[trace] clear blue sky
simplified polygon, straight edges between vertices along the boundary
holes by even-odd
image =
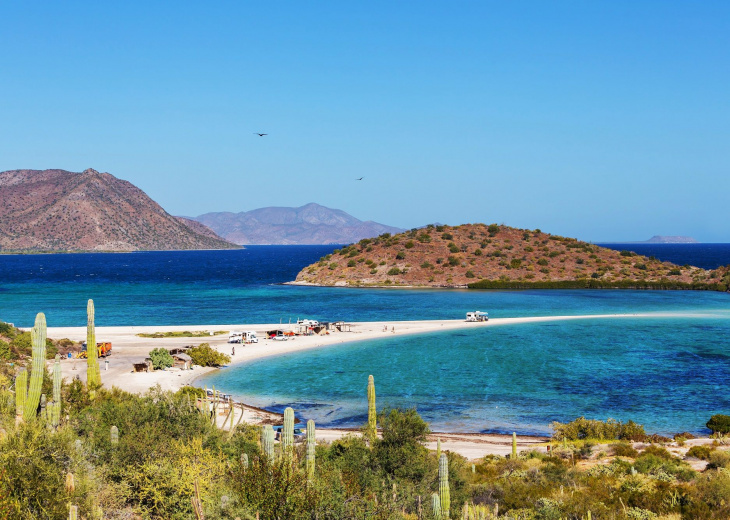
[[[172,214],[193,216],[212,211],[242,211],[270,205],[295,206],[315,202],[387,224],[410,228],[428,223],[498,222],[595,241],[642,240],[654,234],[689,235],[702,241],[730,242],[727,207],[730,194],[730,1],[626,1],[340,2],[3,2],[0,8],[0,170],[22,168],[83,170],[89,166],[135,183]],[[270,133],[261,139],[252,132]]]

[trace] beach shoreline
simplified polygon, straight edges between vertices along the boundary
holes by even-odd
[[[234,346],[236,351],[228,367],[238,366],[260,360],[313,349],[330,348],[355,342],[408,335],[435,333],[443,331],[571,320],[692,317],[692,313],[638,313],[634,314],[611,314],[493,318],[486,322],[467,322],[463,320],[441,320],[358,322],[348,324],[349,332],[334,331],[324,335],[295,336],[287,341],[265,339],[265,332],[271,330],[296,331],[296,325],[268,324],[254,324],[96,327],[96,341],[112,341],[112,356],[100,360],[102,384],[108,388],[116,387],[125,391],[141,394],[158,385],[163,390],[176,391],[185,386],[194,385],[199,378],[217,369],[196,366],[193,370],[170,369],[151,372],[132,372],[133,363],[142,363],[153,348],[170,348],[207,343],[219,352],[230,355]],[[465,432],[439,432],[431,435],[432,444],[438,436],[443,439],[444,449],[450,449],[471,459],[490,454],[506,454],[511,448],[511,436]],[[254,330],[259,338],[258,344],[229,344],[227,334],[199,337],[144,338],[136,334],[173,331],[234,331]],[[280,422],[281,415],[239,402],[243,422],[262,424]],[[86,364],[84,359],[64,359],[61,364],[63,377],[70,381],[74,378],[86,380]],[[76,341],[86,341],[86,326],[80,327],[48,327],[48,337],[56,339],[67,338]],[[548,441],[546,436],[520,436],[520,449],[532,449]],[[332,440],[353,433],[350,429],[318,429],[318,438]]]

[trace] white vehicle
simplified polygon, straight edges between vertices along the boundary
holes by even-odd
[[[476,311],[472,312],[466,312],[466,322],[485,322],[489,320],[488,313],[480,311]]]
[[[246,331],[244,332],[243,333],[243,338],[245,343],[258,343],[259,341],[254,331]]]
[[[243,332],[233,331],[229,334],[228,343],[242,343],[243,341]]]
[[[315,320],[303,319],[298,319],[297,322],[298,325],[303,325],[313,327],[319,326],[319,322]]]
[[[272,340],[281,341],[287,341],[289,338],[286,336],[280,333],[271,337]]]

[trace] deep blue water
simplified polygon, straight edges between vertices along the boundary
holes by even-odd
[[[707,269],[712,269],[730,264],[730,244],[711,244],[707,243],[689,244],[662,244],[628,243],[624,244],[616,243],[598,245],[620,251],[627,250],[646,256],[654,256],[660,260],[667,261],[680,265],[690,265]]]
[[[31,327],[36,312],[45,311],[49,326],[83,326],[87,299],[95,299],[97,325],[151,325],[260,323],[308,317],[323,320],[366,321],[424,319],[462,319],[466,310],[487,310],[492,317],[634,313],[675,313],[671,316],[638,319],[596,320],[496,327],[475,331],[384,339],[282,357],[216,373],[209,382],[274,409],[293,403],[300,416],[313,416],[323,425],[360,425],[364,412],[364,385],[370,372],[376,376],[380,406],[416,406],[437,430],[546,432],[550,420],[569,420],[581,414],[599,418],[633,419],[661,432],[700,431],[711,413],[729,413],[730,294],[687,291],[488,291],[320,288],[279,285],[294,278],[299,269],[331,251],[335,246],[256,246],[237,251],[148,252],[120,254],[0,255],[0,320]],[[724,243],[704,253],[694,245],[670,246],[652,245],[638,253],[711,268],[730,263],[730,248]],[[622,250],[634,245],[613,245]]]

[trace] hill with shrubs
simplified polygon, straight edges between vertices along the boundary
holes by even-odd
[[[730,285],[730,265],[711,271],[687,265],[680,266],[627,251],[617,251],[574,239],[532,230],[514,228],[503,225],[466,224],[458,226],[433,225],[394,235],[385,234],[373,239],[365,239],[335,251],[298,273],[295,283],[334,286],[406,286],[461,287],[490,289],[529,288],[630,288],[727,290]]]

